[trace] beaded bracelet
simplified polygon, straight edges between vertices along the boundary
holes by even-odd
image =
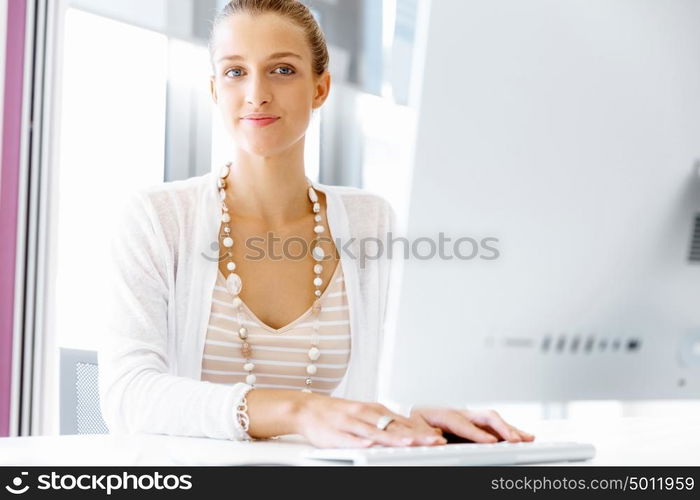
[[[246,395],[253,387],[248,387],[245,391],[240,402],[235,409],[235,420],[239,433],[242,435],[241,440],[252,441],[251,437],[248,433],[250,421],[247,412],[248,409]]]

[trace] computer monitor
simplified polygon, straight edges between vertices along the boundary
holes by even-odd
[[[700,4],[686,1],[586,2],[443,0],[431,3],[429,25],[416,51],[420,59],[416,79],[419,114],[406,233],[415,248],[404,261],[398,305],[388,337],[386,390],[393,400],[404,403],[462,404],[483,401],[533,401],[678,399],[700,398],[700,60]],[[443,258],[438,257],[440,232],[452,241],[443,244]]]

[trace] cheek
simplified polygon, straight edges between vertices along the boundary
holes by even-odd
[[[294,110],[294,115],[297,120],[308,120],[310,116],[312,108],[313,100],[307,89],[303,88],[304,89],[295,89],[292,95],[287,96],[285,108],[286,107]]]
[[[219,87],[218,91],[219,101],[220,104],[225,104],[229,109],[231,104],[238,102],[240,100],[238,92],[233,88],[224,85]]]

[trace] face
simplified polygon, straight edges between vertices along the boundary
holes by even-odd
[[[244,14],[237,14],[220,23],[214,35],[213,46],[214,73],[210,83],[212,98],[221,112],[224,123],[236,146],[258,156],[274,156],[302,141],[311,118],[313,110],[319,108],[327,98],[330,86],[330,74],[326,71],[321,77],[312,72],[311,50],[302,29],[280,15],[268,13],[254,17]],[[243,118],[250,113],[262,113],[280,117],[270,124]],[[282,52],[297,54],[280,56],[270,57]]]

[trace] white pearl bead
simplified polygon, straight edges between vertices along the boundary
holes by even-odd
[[[325,253],[321,246],[315,246],[312,251],[313,258],[318,261],[322,261],[325,257]]]
[[[230,168],[229,169],[229,164],[225,164],[221,169],[219,174],[220,178],[224,178],[228,176]]]
[[[308,366],[307,364],[306,370],[307,374],[311,375],[315,375],[317,372],[317,368],[315,365],[311,364],[309,364]]]
[[[314,218],[315,222],[321,222],[322,218],[321,215],[315,215]]]
[[[322,270],[323,272],[323,267],[321,264],[317,264],[315,265],[314,266],[314,273],[317,274],[321,274]]]
[[[320,350],[316,347],[311,347],[308,352],[308,356],[310,360],[314,361],[318,359],[320,356]]]
[[[221,202],[222,200],[223,202],[226,198],[226,194],[225,190],[221,189],[219,194]]]
[[[234,242],[232,238],[230,237],[225,237],[223,240],[223,245],[228,248],[232,247]]]
[[[227,263],[227,269],[230,271],[234,271],[236,268],[236,264],[234,262],[231,262]]]
[[[249,371],[249,372],[253,370],[255,366],[254,363],[245,363],[243,367],[245,371]]]
[[[314,292],[317,297],[320,297],[322,293],[320,290],[317,290]]]
[[[247,329],[245,327],[241,327],[239,330],[239,337],[244,340],[247,339],[248,335]]]
[[[318,201],[318,197],[317,194],[313,188],[314,187],[309,187],[309,197],[312,203],[313,201],[314,203]]]
[[[301,392],[307,393],[311,393],[312,392],[311,390],[307,388],[303,388],[302,390],[301,388]]]
[[[233,298],[232,303],[233,307],[236,308],[237,308],[242,304],[242,300],[237,296]]]
[[[313,212],[315,213],[319,213],[320,211],[320,204],[317,202],[313,204]]]
[[[251,385],[255,384],[256,380],[256,376],[254,374],[250,374],[246,376],[246,383],[250,385]]]
[[[231,219],[229,214],[228,213],[224,213],[223,215],[222,213],[222,222],[226,223],[230,222]]]
[[[313,284],[318,287],[320,287],[321,286],[323,282],[321,278],[320,277],[316,277],[313,281]]]
[[[226,287],[230,294],[235,296],[239,294],[242,288],[242,281],[239,275],[234,273],[230,273],[226,280]]]
[[[318,225],[314,227],[314,232],[317,234],[323,233],[325,229],[322,225]]]

